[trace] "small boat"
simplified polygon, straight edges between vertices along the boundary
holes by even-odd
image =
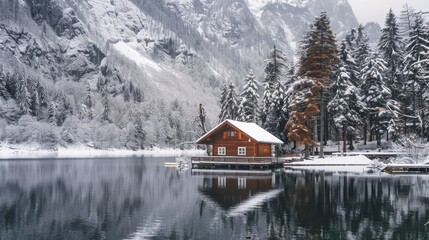
[[[189,163],[188,159],[184,158],[177,158],[175,162],[165,162],[164,165],[166,167],[175,167],[180,169],[184,169],[188,167]]]
[[[164,166],[169,167],[175,167],[179,165],[179,163],[177,162],[166,162],[165,161]]]

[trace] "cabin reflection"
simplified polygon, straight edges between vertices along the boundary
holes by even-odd
[[[210,200],[213,201],[223,209],[228,210],[237,205],[245,201],[250,199],[254,196],[261,193],[267,192],[275,188],[277,184],[276,178],[276,174],[270,170],[264,171],[233,171],[211,170],[192,170],[192,175],[197,176],[203,176],[203,185],[198,189],[202,194]]]

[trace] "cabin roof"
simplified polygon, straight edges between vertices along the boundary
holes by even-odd
[[[251,138],[260,143],[279,144],[283,144],[283,142],[279,139],[273,135],[256,124],[254,123],[241,122],[227,119],[201,137],[201,138],[197,140],[197,143],[199,143],[220,129],[225,125],[228,123],[233,127],[236,128],[241,131],[247,135]]]

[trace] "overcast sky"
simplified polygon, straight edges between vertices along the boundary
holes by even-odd
[[[420,10],[425,12],[429,12],[429,0],[348,0],[352,7],[359,22],[364,24],[368,22],[376,22],[383,26],[385,17],[391,7],[396,15],[399,15],[403,5],[407,3],[410,6],[417,10]]]

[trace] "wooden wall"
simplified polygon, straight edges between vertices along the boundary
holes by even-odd
[[[260,157],[267,157],[271,156],[271,144],[259,144],[245,135],[244,133],[240,132],[229,126],[227,126],[221,130],[216,134],[211,137],[210,141],[213,146],[213,156],[218,156],[218,147],[226,147],[226,156],[238,156],[238,147],[246,147],[246,156],[251,157],[255,156]],[[244,156],[243,154],[239,156]],[[230,133],[234,132],[234,134]]]

